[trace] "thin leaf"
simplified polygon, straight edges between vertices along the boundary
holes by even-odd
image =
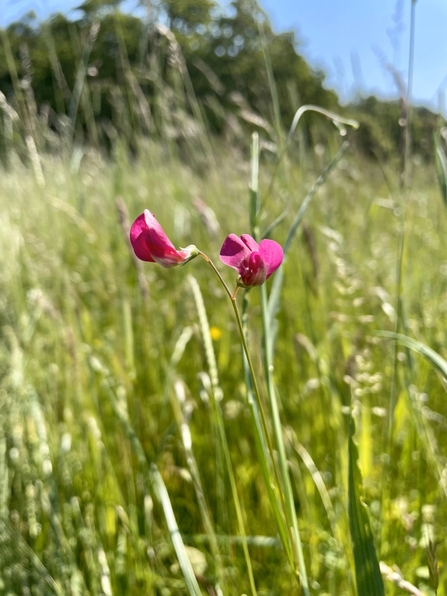
[[[284,219],[287,215],[289,211],[289,207],[287,207],[271,224],[267,227],[262,236],[263,239],[268,238],[269,238],[271,234],[274,230]]]
[[[120,421],[131,443],[138,461],[145,475],[145,480],[149,480],[150,484],[154,491],[157,499],[162,508],[171,538],[174,549],[189,592],[190,596],[201,596],[201,592],[186,551],[182,536],[178,527],[170,498],[166,487],[159,471],[155,463],[149,463],[142,445],[137,436],[130,422],[126,412],[119,405],[117,398],[110,386],[110,379],[105,379],[103,385],[107,392],[112,408]]]
[[[151,475],[155,492],[162,506],[175,551],[190,594],[192,596],[201,596],[201,592],[198,584],[179,529],[176,520],[170,499],[165,484],[156,466],[153,462],[151,465]]]
[[[359,456],[358,449],[354,441],[355,427],[354,419],[351,414],[349,429],[349,471],[348,502],[349,524],[353,550],[357,589],[358,596],[385,596],[384,587],[374,543],[367,509],[362,499],[362,478],[358,463]]]
[[[349,144],[345,142],[334,157],[329,163],[305,197],[290,228],[285,242],[283,247],[285,260],[290,247],[299,226],[309,205],[311,200],[316,192],[324,183],[331,172],[335,167],[347,149]],[[273,282],[268,305],[269,326],[273,330],[274,319],[279,308],[280,295],[284,276],[284,264],[276,273]],[[274,348],[272,344],[272,352]]]
[[[218,370],[210,332],[209,323],[200,287],[196,279],[191,274],[188,278],[193,294],[199,318],[199,326],[204,344],[209,373],[211,381],[214,412],[216,416],[216,421],[224,456],[230,483],[239,531],[242,539],[242,544],[246,562],[251,591],[253,596],[257,595],[254,575],[246,538],[245,523],[242,499],[239,498],[237,487],[236,476],[233,468],[220,402],[223,396],[219,383]]]
[[[251,159],[251,171],[250,194],[250,223],[251,229],[256,236],[258,223],[258,217],[260,209],[260,200],[258,184],[259,168],[259,136],[256,132],[252,134]]]
[[[442,358],[439,354],[427,346],[416,340],[407,336],[392,332],[382,331],[378,333],[382,337],[396,340],[425,358],[443,377],[447,379],[447,361]]]

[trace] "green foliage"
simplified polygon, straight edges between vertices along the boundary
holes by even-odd
[[[87,0],[81,4],[76,8],[84,13],[84,18],[90,19],[93,18],[99,18],[109,12],[113,12],[120,7],[124,0]]]
[[[360,101],[350,109],[349,114],[358,119],[361,125],[355,141],[360,150],[368,156],[374,156],[384,160],[399,156],[403,159],[405,143],[406,110],[401,101],[385,101],[372,96]],[[440,116],[423,107],[412,107],[411,140],[412,153],[422,160],[433,160],[433,153],[432,138],[435,130],[439,129]]]
[[[211,11],[217,7],[216,1],[210,0],[202,0],[198,2],[191,0],[165,0],[163,7],[169,19],[170,26],[175,32],[187,37],[191,37],[193,33],[197,33],[203,30],[210,25],[212,18]]]
[[[225,10],[213,1],[165,0],[148,12],[148,20],[123,12],[124,5],[119,0],[89,0],[80,5],[75,21],[59,13],[42,24],[31,14],[3,32],[0,48],[0,90],[20,116],[22,127],[14,125],[23,140],[30,132],[39,149],[54,150],[53,140],[40,130],[42,122],[69,144],[74,140],[110,148],[118,137],[125,140],[132,150],[136,150],[140,134],[175,139],[182,151],[186,141],[204,145],[199,138],[205,130],[240,144],[253,129],[259,131],[280,146],[283,127],[288,128],[297,109],[303,104],[314,104],[327,109],[340,111],[337,95],[324,87],[324,73],[312,69],[299,52],[299,44],[293,32],[275,33],[266,15],[253,0],[234,0]],[[384,161],[395,155],[403,155],[404,109],[398,102],[388,102],[369,97],[343,109],[348,116],[355,115],[362,125],[355,142],[361,152]],[[412,119],[412,152],[426,160],[433,158],[432,134],[441,124],[437,116],[424,108],[414,108]],[[308,114],[303,122],[298,143],[301,153],[306,144],[327,143],[327,129],[316,114]],[[1,153],[5,154],[7,142],[3,136],[0,140]],[[67,114],[75,129],[67,127]],[[160,24],[168,21],[170,29]]]

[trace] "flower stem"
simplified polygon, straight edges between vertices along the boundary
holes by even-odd
[[[235,508],[236,518],[239,529],[239,533],[242,539],[242,546],[246,562],[248,575],[252,596],[257,596],[257,592],[255,582],[252,565],[250,558],[247,540],[247,534],[245,530],[246,517],[243,503],[238,494],[235,472],[232,463],[229,446],[226,434],[223,416],[220,401],[222,398],[222,392],[219,383],[217,364],[210,334],[209,324],[202,295],[198,283],[194,277],[189,276],[189,281],[191,286],[195,301],[199,319],[199,325],[205,348],[205,352],[211,383],[211,402],[215,418],[215,421],[226,466]]]
[[[217,268],[211,260],[206,254],[199,250],[199,255],[210,265],[214,272],[216,274],[230,299],[233,300],[232,293],[225,281],[220,273]]]
[[[254,391],[258,405],[260,411],[263,429],[268,442],[270,454],[273,461],[273,451],[270,440],[265,415],[262,404],[258,385],[252,360],[248,347],[243,327],[242,321],[236,302],[238,287],[238,285],[233,293],[231,291],[213,262],[211,260],[205,253],[199,251],[199,255],[208,263],[216,274],[230,299],[236,319],[241,340],[243,348],[247,361],[252,379]]]
[[[255,423],[255,428],[259,445],[265,445],[269,455],[270,465],[268,465],[264,454],[264,462],[260,462],[269,495],[269,499],[272,505],[280,534],[286,554],[291,565],[293,566],[293,555],[294,547],[292,543],[292,549],[287,537],[288,533],[290,537],[290,530],[287,526],[278,506],[278,496],[284,512],[287,511],[281,489],[281,484],[275,460],[273,447],[268,430],[266,419],[255,372],[252,359],[250,354],[242,320],[236,302],[236,298],[238,285],[233,293],[231,291],[218,270],[209,257],[199,250],[199,255],[210,265],[216,275],[224,288],[231,302],[235,316],[242,344],[243,350],[251,379],[253,391],[260,416],[261,426]],[[268,474],[273,470],[274,477],[277,490],[273,487],[271,479]],[[288,517],[286,512],[285,519]]]
[[[295,510],[292,487],[289,474],[286,450],[284,442],[277,398],[274,384],[273,373],[274,368],[273,363],[271,337],[268,313],[268,301],[266,288],[262,285],[261,290],[262,315],[264,330],[264,355],[267,389],[273,424],[273,431],[278,452],[278,457],[283,489],[285,494],[286,516],[296,563],[298,567],[301,586],[305,596],[309,596],[309,591],[307,575],[297,518]]]

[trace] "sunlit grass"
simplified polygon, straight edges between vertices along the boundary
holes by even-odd
[[[250,585],[230,484],[197,309],[188,275],[195,276],[202,293],[216,353],[223,420],[241,505],[253,573],[258,594],[292,594],[298,589],[280,542],[259,465],[249,419],[241,352],[229,302],[201,258],[172,271],[146,263],[142,269],[149,293],[145,296],[119,220],[115,200],[121,196],[131,221],[146,207],[154,212],[177,247],[194,243],[215,260],[226,234],[249,232],[249,159],[222,151],[217,163],[187,165],[154,144],[132,160],[121,150],[110,161],[91,151],[71,158],[41,157],[44,185],[18,160],[1,176],[0,297],[1,336],[0,351],[0,592],[16,594],[28,586],[33,594],[188,594],[154,482],[156,465],[165,484],[182,537],[203,593],[218,582],[225,594],[249,593]],[[443,489],[447,406],[442,382],[425,361],[399,347],[398,396],[392,446],[386,445],[393,344],[376,335],[377,330],[394,330],[400,194],[388,188],[379,170],[348,152],[312,201],[284,266],[284,289],[279,314],[274,376],[311,594],[355,594],[347,505],[349,412],[353,403],[365,496],[379,558],[390,566],[396,564],[406,579],[430,595],[429,538],[438,545],[439,595],[447,582],[445,567],[446,495]],[[446,356],[447,264],[444,247],[445,213],[432,172],[416,170],[410,201],[403,283],[404,325],[407,333]],[[265,207],[261,221],[263,230],[288,206],[288,215],[273,234],[282,243],[299,205],[322,169],[285,166],[270,187],[273,166],[261,159],[260,191]],[[262,370],[261,305],[256,291],[249,292],[248,335],[256,366]],[[214,211],[221,230],[209,232],[195,203],[199,197]],[[183,420],[191,431],[192,443],[189,455],[180,430]],[[198,476],[204,491],[203,503],[196,497]],[[231,287],[235,281],[231,271],[220,269]],[[388,581],[386,594],[400,593]]]

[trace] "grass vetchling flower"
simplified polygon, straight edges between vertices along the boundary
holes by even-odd
[[[250,235],[244,234],[239,237],[234,234],[230,234],[225,240],[220,251],[220,258],[222,262],[236,270],[239,274],[240,278],[238,284],[247,287],[262,285],[274,272],[281,264],[283,260],[283,249],[277,242],[267,239],[262,240],[259,245]]]
[[[134,251],[137,257],[144,261],[155,262],[166,268],[184,264],[199,254],[198,249],[193,244],[183,249],[177,250],[167,236],[162,227],[151,212],[146,209],[134,222],[131,227],[130,234],[130,240]]]

